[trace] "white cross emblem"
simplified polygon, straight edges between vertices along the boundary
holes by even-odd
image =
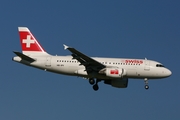
[[[29,35],[28,34],[26,39],[23,39],[22,43],[26,43],[26,48],[30,48],[30,45],[35,43],[35,41],[31,39],[31,36]]]

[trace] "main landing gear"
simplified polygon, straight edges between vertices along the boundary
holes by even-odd
[[[92,77],[91,79],[90,77],[89,82],[91,85],[94,85],[95,81]]]
[[[148,79],[146,78],[144,79],[145,85],[145,89],[148,90],[149,88],[148,83]]]
[[[93,85],[93,88],[96,92],[99,88],[98,83],[99,82],[101,81],[97,79],[96,81],[92,78],[90,78],[89,81],[90,84]]]

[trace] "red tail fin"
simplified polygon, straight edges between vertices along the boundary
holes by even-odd
[[[20,38],[20,40],[23,54],[24,53],[46,53],[45,51],[35,38],[27,27],[18,27]]]

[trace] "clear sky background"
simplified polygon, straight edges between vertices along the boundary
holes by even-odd
[[[0,5],[0,43],[1,67],[0,71],[1,75],[0,84],[0,120],[93,120],[110,120],[121,119],[130,120],[134,119],[159,120],[180,120],[180,76],[179,72],[180,48],[180,4],[179,0],[127,0],[123,1],[119,0],[49,0],[44,1],[32,0],[28,1],[22,0],[1,0]],[[46,51],[53,55],[70,55],[70,52],[64,50],[62,44],[66,44],[73,47],[90,56],[106,57],[144,58],[155,60],[160,62],[170,69],[173,73],[171,77],[159,80],[149,80],[150,90],[144,90],[144,81],[130,79],[128,88],[124,89],[119,89],[103,84],[103,82],[99,83],[100,90],[95,93],[88,81],[81,78],[61,75],[47,72],[16,63],[11,60],[14,55],[12,51],[21,51],[19,36],[17,29],[18,26],[27,26],[43,46]]]

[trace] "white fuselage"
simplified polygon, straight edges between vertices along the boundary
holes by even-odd
[[[93,57],[95,60],[103,64],[108,67],[113,68],[121,68],[125,70],[126,72],[126,76],[124,77],[131,78],[138,78],[142,79],[146,78],[150,79],[163,78],[167,77],[171,75],[171,71],[166,68],[161,64],[158,62],[150,60],[144,59],[136,59],[116,58],[107,58]],[[92,75],[88,75],[84,66],[80,64],[77,60],[73,59],[72,60],[72,56],[52,56],[48,55],[50,56],[30,56],[35,59],[37,61],[30,63],[20,59],[22,58],[16,56],[16,57],[13,58],[14,61],[18,62],[34,67],[39,68],[44,70],[61,74],[76,76],[86,77],[87,78],[91,78],[92,76]],[[96,74],[92,77],[96,77],[98,79],[110,79],[110,77],[105,76],[107,75],[100,74]]]
[[[20,37],[20,42],[22,50],[22,52],[23,53],[14,51],[14,52],[17,56],[13,58],[14,61],[30,66],[44,70],[60,74],[83,77],[88,79],[90,84],[93,85],[93,89],[96,91],[99,89],[98,84],[98,82],[102,81],[106,84],[119,88],[126,88],[128,85],[128,78],[137,78],[144,79],[145,83],[145,89],[149,89],[148,83],[148,79],[164,78],[169,76],[171,75],[171,71],[166,68],[160,63],[155,61],[144,59],[137,59],[115,58],[106,58],[94,57],[90,57],[86,55],[74,48],[66,45],[65,44],[63,45],[65,50],[69,50],[71,52],[71,56],[53,56],[47,53],[40,44],[27,27],[18,27],[18,29]]]

